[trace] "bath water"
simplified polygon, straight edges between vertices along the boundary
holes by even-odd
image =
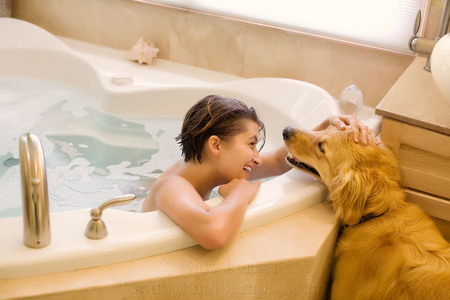
[[[35,134],[40,138],[45,158],[51,212],[85,208],[93,208],[115,196],[131,193],[136,194],[137,200],[126,206],[116,208],[130,211],[139,211],[143,198],[161,173],[171,164],[180,158],[180,150],[174,139],[180,131],[182,120],[178,118],[164,118],[152,116],[116,116],[105,113],[98,107],[95,99],[80,90],[52,81],[29,78],[0,78],[0,217],[18,216],[22,214],[22,208],[18,140],[20,136],[28,132]]]

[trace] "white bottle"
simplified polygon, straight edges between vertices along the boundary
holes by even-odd
[[[344,89],[341,93],[339,100],[339,106],[341,114],[350,115],[358,115],[361,110],[363,106],[363,96],[361,90],[356,86],[352,84]]]

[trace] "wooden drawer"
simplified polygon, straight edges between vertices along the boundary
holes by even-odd
[[[401,145],[407,145],[412,147],[442,156],[448,160],[450,159],[450,136],[430,130],[419,127],[398,121],[384,117],[383,117],[381,133],[381,138],[384,144],[388,146],[397,154],[398,154]]]
[[[409,202],[417,204],[419,206],[429,215],[443,220],[450,221],[450,202],[446,199],[441,198],[409,189],[405,189],[406,199]]]
[[[448,220],[450,219],[449,211],[450,203],[450,136],[413,125],[384,117],[382,123],[381,138],[384,144],[389,147],[398,155],[399,167],[401,174],[401,182],[407,192],[407,198],[412,199],[419,204],[423,204],[428,208],[433,207],[432,211],[428,211],[431,215]]]
[[[450,159],[443,156],[419,149],[406,145],[400,145],[398,153],[399,165],[401,176],[403,186],[445,198],[450,199]]]

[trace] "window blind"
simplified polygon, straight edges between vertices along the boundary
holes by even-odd
[[[408,41],[412,34],[414,21],[418,10],[422,9],[425,0],[225,0],[150,0],[146,2],[153,2],[222,15],[270,25],[343,40],[401,52],[409,52]]]

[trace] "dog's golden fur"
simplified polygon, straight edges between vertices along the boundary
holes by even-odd
[[[288,161],[319,179],[328,187],[330,200],[343,228],[336,247],[332,278],[331,299],[450,299],[450,246],[427,215],[415,205],[405,202],[405,197],[399,184],[399,173],[396,159],[392,152],[384,146],[371,144],[367,146],[353,142],[351,129],[341,130],[331,127],[323,131],[304,131],[288,127],[283,131],[286,146],[289,152]],[[318,174],[312,169],[306,170],[300,161],[317,170]]]

